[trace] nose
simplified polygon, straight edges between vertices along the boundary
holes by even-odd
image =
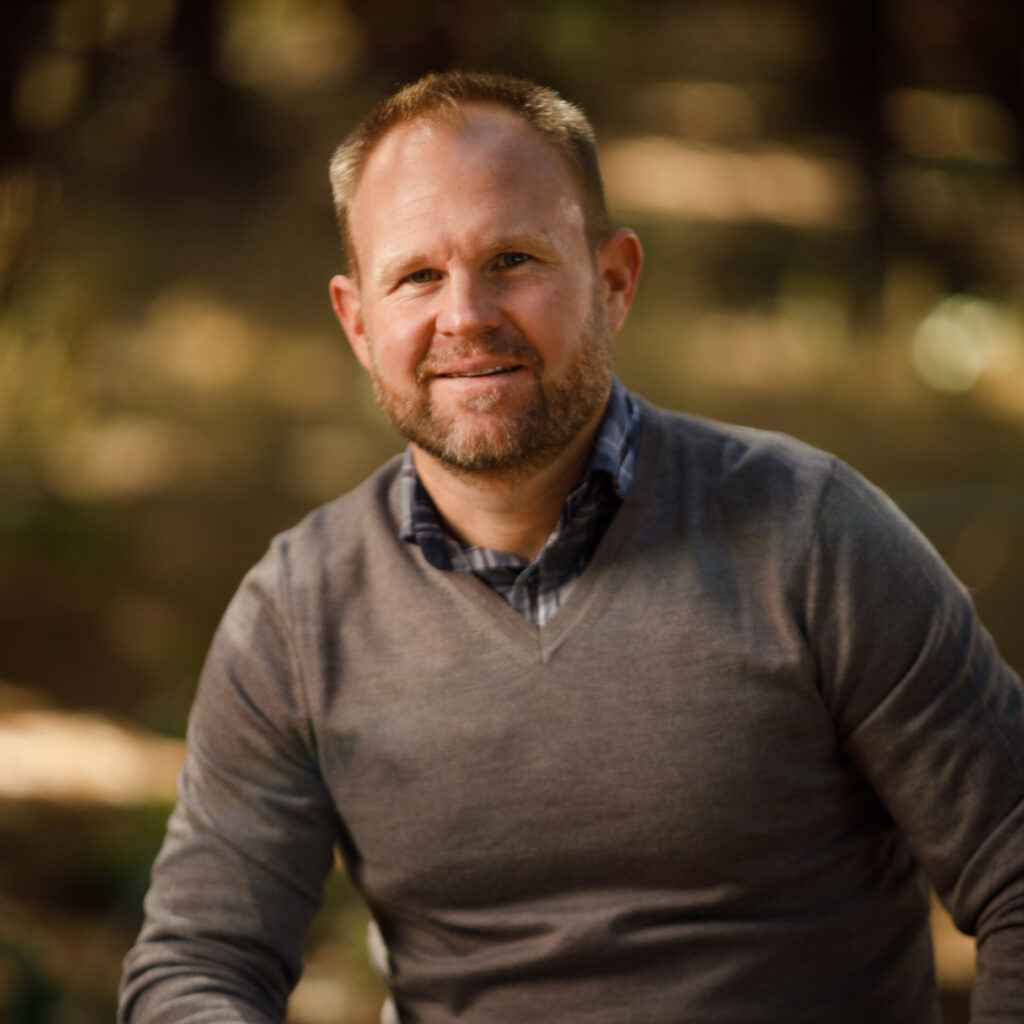
[[[481,276],[461,271],[453,271],[449,276],[439,296],[440,305],[436,317],[436,327],[439,334],[455,337],[473,337],[493,331],[499,324],[499,308],[493,286]]]

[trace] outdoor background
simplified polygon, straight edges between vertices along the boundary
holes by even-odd
[[[624,381],[660,404],[796,434],[845,458],[893,494],[962,576],[1011,664],[1024,668],[1024,228],[1022,43],[1018,0],[698,0],[676,3],[309,0],[18,0],[6,6],[0,38],[0,1010],[9,1022],[110,1022],[120,960],[137,930],[148,872],[170,805],[187,710],[207,644],[230,594],[274,533],[359,480],[398,447],[331,316],[326,281],[340,266],[325,169],[333,146],[374,99],[423,71],[456,66],[523,74],[550,83],[589,112],[599,133],[612,211],[639,231],[648,251],[647,273],[617,357]],[[379,1003],[363,961],[362,918],[339,874],[312,940],[309,971],[292,1004],[295,1024],[370,1022]],[[970,985],[970,943],[943,939],[941,963],[953,1021]]]

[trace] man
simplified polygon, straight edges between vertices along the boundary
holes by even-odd
[[[612,379],[611,344],[633,300],[642,257],[635,234],[608,226],[591,130],[580,113],[548,90],[522,82],[452,73],[420,80],[373,111],[336,154],[331,173],[350,271],[330,282],[334,309],[386,412],[410,443],[405,455],[280,537],[242,584],[215,638],[190,720],[188,761],[147,902],[147,923],[126,962],[120,1013],[126,1021],[279,1021],[300,970],[300,947],[337,846],[368,902],[386,949],[391,1019],[428,1022],[796,1022],[915,1024],[938,1020],[923,868],[963,929],[978,934],[977,1024],[1024,1020],[1024,691],[976,619],[965,591],[891,503],[837,460],[789,439],[658,411]]]

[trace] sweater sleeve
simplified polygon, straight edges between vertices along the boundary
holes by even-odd
[[[301,974],[301,948],[309,922],[321,903],[324,880],[331,866],[338,827],[337,814],[317,767],[316,749],[305,708],[299,666],[290,646],[278,553],[274,550],[248,575],[223,618],[206,661],[189,721],[186,761],[180,777],[178,803],[170,819],[164,844],[154,866],[143,929],[125,961],[120,998],[120,1024],[189,1024],[284,1021],[288,996]]]
[[[818,659],[822,689],[848,754],[864,773],[905,835],[960,930],[977,937],[977,977],[972,1006],[972,1024],[1007,1024],[1024,1020],[1024,688],[978,619],[968,593],[929,544],[884,495],[840,463],[822,497],[810,564],[808,631]]]

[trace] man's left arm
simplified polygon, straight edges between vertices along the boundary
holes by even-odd
[[[959,929],[977,937],[977,977],[973,1001],[973,1024],[1002,1024],[1024,1020],[1024,687],[978,619],[968,593],[929,544],[886,497],[840,463],[821,503],[816,539],[808,567],[807,627],[819,661],[823,691],[848,754],[865,774],[906,836]]]

